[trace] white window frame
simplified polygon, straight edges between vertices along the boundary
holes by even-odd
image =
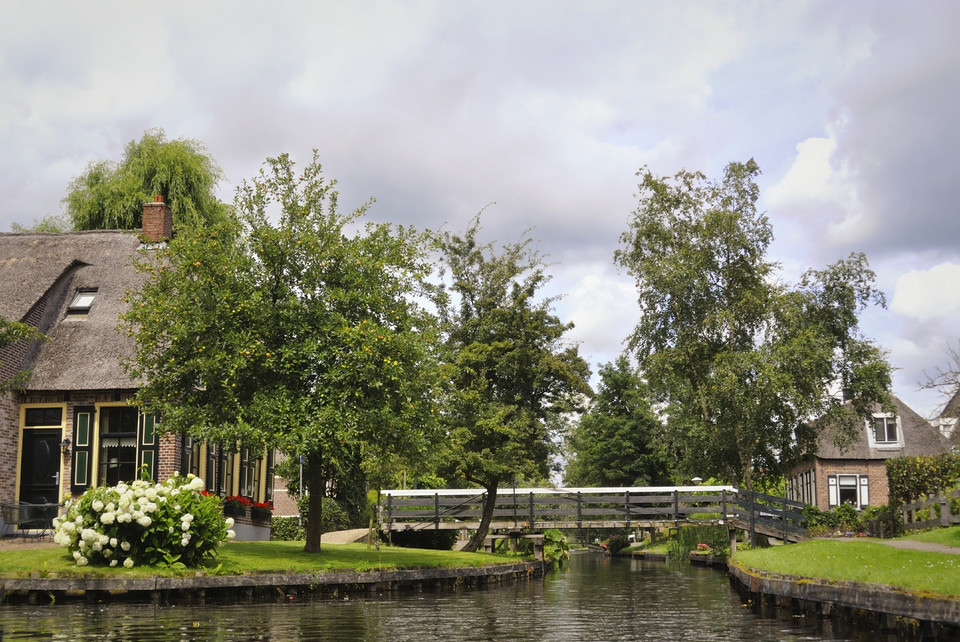
[[[900,416],[892,413],[874,413],[869,421],[865,421],[869,447],[878,450],[901,450],[904,446],[904,438]],[[874,429],[875,420],[882,418],[887,419],[894,419],[897,436],[897,441],[881,442],[877,442]]]
[[[828,508],[832,509],[840,505],[840,478],[854,478],[854,484],[844,484],[844,488],[854,488],[856,491],[856,501],[853,505],[856,510],[861,510],[869,506],[869,475],[851,473],[839,473],[828,475]]]

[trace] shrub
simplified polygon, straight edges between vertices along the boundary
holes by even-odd
[[[56,543],[70,550],[78,566],[89,564],[102,564],[111,566],[158,565],[197,567],[216,555],[220,545],[233,537],[233,520],[222,516],[218,497],[203,496],[204,481],[191,475],[186,479],[177,475],[161,483],[140,480],[127,484],[89,489],[77,500],[69,503],[66,514],[54,520]]]
[[[271,522],[270,540],[275,541],[303,541],[306,539],[305,528],[301,525],[299,517],[283,517],[273,516]]]
[[[615,554],[629,546],[628,536],[623,533],[617,533],[609,538],[607,541],[607,551],[611,554]]]
[[[697,549],[700,544],[705,544],[717,555],[725,555],[729,547],[728,532],[725,526],[689,526],[676,529],[676,534],[668,541],[668,554],[670,558],[679,561],[688,559],[690,552]]]
[[[350,528],[351,523],[347,513],[340,505],[337,501],[329,497],[323,497],[321,509],[321,533],[343,530]],[[298,500],[298,508],[302,517],[305,529],[309,518],[309,496],[301,496]]]
[[[560,530],[554,529],[548,529],[544,531],[544,560],[553,564],[554,568],[561,568],[565,562],[569,560],[569,544],[567,538]]]

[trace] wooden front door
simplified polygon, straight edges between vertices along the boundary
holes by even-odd
[[[21,467],[19,483],[19,501],[40,504],[55,504],[59,502],[60,492],[59,484],[60,462],[61,455],[59,446],[61,434],[60,429],[28,429],[23,431],[23,440],[21,456]]]

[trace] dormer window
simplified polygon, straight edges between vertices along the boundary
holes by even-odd
[[[883,416],[881,417],[874,417],[874,435],[876,443],[880,444],[887,443],[895,443],[898,441],[897,434],[896,418]]]
[[[889,413],[878,413],[873,415],[872,419],[872,423],[868,424],[868,434],[870,447],[880,449],[899,449],[903,447],[903,438],[900,421],[899,417]]]
[[[88,314],[96,296],[97,289],[82,289],[78,291],[68,307],[67,315],[84,315]]]

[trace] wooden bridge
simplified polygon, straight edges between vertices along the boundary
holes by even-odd
[[[602,529],[643,528],[658,529],[688,525],[725,525],[731,530],[745,530],[754,535],[758,533],[786,541],[798,541],[805,538],[805,529],[802,525],[803,503],[726,486],[680,486],[676,487],[530,488],[508,488],[498,490],[490,532],[541,532],[546,529]],[[479,489],[439,489],[405,490],[393,489],[381,491],[380,516],[383,529],[389,531],[436,529],[478,529],[486,493]]]

